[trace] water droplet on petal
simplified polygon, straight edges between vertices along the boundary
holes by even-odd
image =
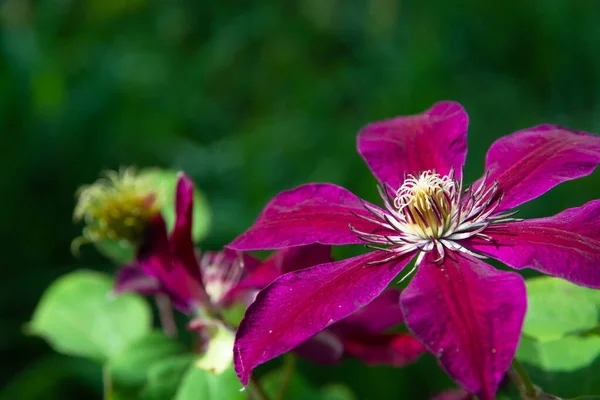
[[[494,355],[496,353],[496,349],[494,348],[492,348],[491,351]]]
[[[269,334],[273,333],[272,332],[272,330],[269,330]]]

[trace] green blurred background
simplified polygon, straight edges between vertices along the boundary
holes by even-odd
[[[502,1],[458,0],[454,1],[348,0],[261,1],[123,0],[0,0],[2,35],[0,45],[0,106],[2,277],[0,281],[2,384],[21,391],[23,399],[95,398],[100,396],[99,369],[87,362],[55,355],[43,341],[23,335],[23,327],[45,287],[56,277],[79,266],[113,270],[90,246],[84,247],[79,261],[70,254],[70,242],[81,230],[71,222],[75,188],[96,179],[100,170],[127,165],[166,167],[185,170],[205,193],[214,211],[213,230],[203,246],[217,249],[245,229],[275,193],[310,180],[339,183],[367,199],[376,200],[375,182],[355,150],[355,134],[369,121],[422,111],[437,100],[454,99],[464,104],[471,117],[466,178],[469,182],[481,174],[486,148],[499,136],[543,121],[600,133],[600,2],[593,0]],[[349,382],[359,399],[420,398],[450,383],[443,378],[429,378],[433,360],[426,359],[404,372],[383,368],[369,370],[353,362],[327,372],[332,380]],[[590,177],[565,184],[522,209],[524,216],[544,216],[600,196],[598,173]],[[324,370],[310,369],[316,382]]]

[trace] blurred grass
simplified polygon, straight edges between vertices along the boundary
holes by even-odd
[[[439,99],[458,99],[471,115],[467,181],[479,176],[487,147],[502,134],[543,122],[558,123],[576,129],[600,132],[600,26],[597,22],[600,3],[593,0],[508,1],[491,3],[469,0],[419,2],[394,0],[306,0],[302,2],[198,2],[190,0],[5,0],[0,3],[2,34],[0,41],[0,167],[0,211],[2,246],[1,314],[2,381],[24,381],[20,373],[40,364],[50,351],[44,343],[22,335],[21,329],[45,287],[56,277],[81,263],[111,270],[91,248],[84,248],[82,260],[73,259],[68,246],[80,229],[70,223],[74,192],[79,185],[93,181],[101,170],[131,164],[185,169],[206,193],[214,211],[214,228],[204,246],[218,248],[246,228],[269,198],[281,190],[309,181],[327,181],[343,185],[368,199],[375,200],[374,180],[355,151],[355,133],[368,121],[421,111]],[[598,174],[567,184],[521,209],[524,216],[544,216],[598,197]],[[76,398],[80,388],[65,382],[66,390],[48,393],[45,398]],[[369,381],[354,385],[377,385],[394,399],[394,385],[369,374]],[[421,376],[414,394],[429,391]]]

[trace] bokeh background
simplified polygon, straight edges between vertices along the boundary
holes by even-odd
[[[43,399],[99,398],[101,391],[99,368],[85,361],[55,355],[43,341],[23,334],[23,328],[45,287],[55,278],[82,265],[110,272],[113,268],[89,245],[78,260],[70,253],[70,243],[82,228],[71,222],[76,187],[94,181],[101,170],[127,165],[166,167],[185,170],[205,193],[213,210],[213,228],[203,247],[217,249],[245,229],[268,200],[279,191],[310,181],[333,182],[375,202],[375,182],[355,150],[355,133],[369,121],[421,111],[440,99],[460,100],[471,116],[466,178],[469,182],[481,175],[486,148],[501,135],[544,122],[600,133],[600,2],[593,0],[565,0],[485,2],[477,0],[431,1],[371,0],[236,1],[148,0],[4,0],[0,2],[2,33],[0,44],[0,226],[2,240],[0,292],[0,334],[2,398]],[[359,399],[422,398],[451,383],[442,374],[433,372],[433,360],[427,358],[404,370],[368,369],[353,361],[329,370],[300,366],[313,383],[331,380],[348,383]],[[562,185],[520,210],[527,217],[549,215],[600,196],[600,175]]]

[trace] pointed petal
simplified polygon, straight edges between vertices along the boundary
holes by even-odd
[[[404,174],[411,174],[415,175],[423,171],[435,169],[438,174],[447,175],[453,166],[455,170],[456,176],[460,178],[467,151],[467,138],[468,116],[462,106],[458,103],[446,101],[434,104],[430,109],[421,114],[409,116],[402,116],[387,120],[371,123],[361,130],[357,139],[358,150],[374,174],[380,182],[389,184],[393,189],[397,189],[401,186]]]
[[[327,327],[369,303],[382,292],[411,259],[414,254],[408,254],[387,263],[379,264],[366,264],[388,257],[388,253],[375,251],[367,254],[337,262],[319,265],[283,275],[259,293],[256,300],[248,309],[238,329],[234,349],[234,360],[237,373],[242,383],[246,385],[252,371],[256,366],[273,358],[293,348]]]
[[[183,312],[191,311],[195,304],[205,299],[205,294],[200,281],[190,275],[188,269],[183,266],[183,262],[174,258],[170,251],[167,236],[166,226],[162,215],[158,214],[153,218],[145,232],[145,237],[138,251],[136,260],[142,271],[146,274],[156,278],[169,296],[176,307]]]
[[[201,279],[200,270],[194,249],[192,233],[193,215],[193,193],[194,189],[193,182],[185,174],[180,173],[177,184],[176,191],[176,203],[175,207],[176,217],[175,224],[170,236],[170,250],[174,259],[174,263],[179,263],[179,267],[187,269],[189,275],[194,276],[199,282]]]
[[[364,243],[357,235],[349,229],[349,225],[362,232],[371,233],[381,228],[377,225],[352,214],[373,218],[372,214],[366,210],[358,197],[341,187],[330,184],[306,184],[279,194],[269,202],[254,224],[247,231],[226,247],[241,251],[277,249],[294,246],[318,243],[335,245]]]
[[[114,292],[118,294],[128,292],[134,292],[146,296],[154,295],[161,292],[161,287],[160,283],[157,279],[142,272],[141,268],[135,263],[121,267],[116,273],[115,278],[115,285]]]
[[[344,353],[344,345],[338,336],[326,330],[320,332],[316,335],[294,348],[294,351],[301,357],[318,364],[333,364],[340,361]]]
[[[600,136],[570,130],[552,125],[543,125],[523,130],[501,138],[494,142],[487,153],[486,162],[486,170],[489,174],[487,182],[499,181],[499,190],[505,194],[503,200],[496,212],[498,213],[515,207],[541,195],[560,183],[588,175],[594,170],[600,161]]]
[[[526,310],[526,292],[523,278],[516,273],[497,270],[479,260],[456,252],[446,256],[443,264],[433,264],[428,256],[407,288],[402,292],[401,301],[406,317],[406,324],[427,349],[439,358],[439,362],[451,377],[472,393],[476,393],[483,400],[493,399],[499,383],[508,369],[517,347]]]
[[[337,332],[344,333],[358,332],[365,333],[380,333],[404,322],[404,315],[400,303],[400,290],[390,288],[385,291],[378,297],[366,306],[336,324],[335,328]]]
[[[318,244],[311,244],[313,245],[299,246],[278,250],[267,262],[272,260],[272,261],[281,272],[284,273],[291,272],[312,266],[325,263],[332,262],[333,260],[331,256],[331,246],[327,246]]]
[[[267,259],[248,274],[233,290],[236,293],[250,288],[257,289],[261,289],[265,287],[281,275],[285,273],[294,271],[316,265],[331,262],[333,261],[331,254],[331,247],[317,244],[292,247],[278,250]]]
[[[348,355],[362,359],[367,365],[388,365],[398,367],[404,366],[417,360],[426,351],[422,344],[412,336],[406,333],[389,334],[373,333],[365,333],[346,336],[343,341],[345,351]]]
[[[464,244],[469,248],[495,258],[516,269],[529,268],[535,269],[543,273],[564,279],[580,285],[600,289],[600,199],[588,203],[581,207],[568,209],[552,217],[528,220],[493,226],[484,232],[494,240],[490,242],[474,238]]]

